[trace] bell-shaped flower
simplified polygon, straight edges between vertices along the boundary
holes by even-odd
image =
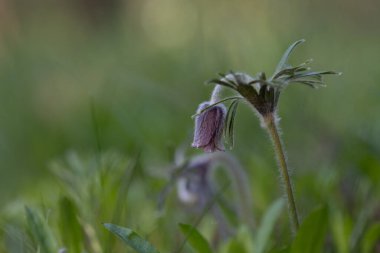
[[[218,104],[208,108],[210,106],[210,102],[204,102],[199,105],[195,119],[195,124],[194,137],[193,141],[192,146],[196,148],[202,148],[206,152],[212,152],[220,150],[224,151],[224,146],[222,142],[222,138],[226,115],[226,107],[222,104]]]

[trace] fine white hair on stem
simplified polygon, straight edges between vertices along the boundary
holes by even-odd
[[[294,194],[294,187],[291,180],[291,176],[289,171],[288,160],[286,152],[282,138],[281,139],[280,128],[278,122],[278,118],[275,113],[263,117],[266,124],[266,129],[270,138],[272,142],[280,174],[283,184],[282,184],[284,188],[287,198],[289,212],[292,222],[293,233],[297,232],[299,225],[299,219],[295,201]]]

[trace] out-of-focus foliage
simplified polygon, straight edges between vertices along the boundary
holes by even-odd
[[[178,248],[184,239],[179,232],[178,223],[192,224],[195,214],[189,214],[170,198],[162,213],[156,211],[156,196],[166,182],[160,178],[169,172],[160,165],[170,163],[173,149],[182,144],[189,145],[193,124],[191,117],[200,102],[208,99],[210,87],[202,84],[220,72],[241,71],[254,74],[262,70],[270,73],[284,50],[291,42],[305,37],[306,42],[289,61],[295,66],[306,58],[315,58],[315,69],[332,69],[344,72],[340,78],[326,78],[327,88],[313,90],[300,86],[289,87],[279,101],[285,142],[292,167],[297,203],[303,221],[317,206],[326,205],[328,224],[326,234],[321,235],[325,252],[372,252],[379,249],[380,191],[380,119],[379,115],[380,74],[378,70],[380,35],[378,31],[380,2],[374,0],[352,1],[286,1],[262,0],[246,1],[120,0],[104,1],[100,0],[54,1],[0,0],[0,204],[0,251],[15,252],[34,252],[43,249],[38,234],[51,230],[52,247],[66,247],[69,252],[112,250],[117,253],[125,248],[102,226],[101,222],[110,222],[134,229],[162,252],[170,252]],[[238,106],[235,128],[235,148],[231,152],[241,161],[249,175],[257,225],[253,231],[238,225],[229,241],[220,246],[220,252],[250,252],[257,247],[267,252],[288,252],[297,246],[292,246],[285,210],[272,229],[268,209],[281,193],[270,144],[248,107]],[[210,243],[215,225],[211,217],[206,215],[197,229]],[[255,241],[269,232],[265,245],[259,247]],[[63,162],[49,164],[68,153],[68,158]],[[44,230],[34,230],[39,223]],[[82,156],[70,152],[77,149]],[[183,251],[191,251],[187,244]],[[269,230],[260,232],[263,226]]]
[[[255,226],[249,227],[242,221],[231,223],[232,229],[226,240],[218,238],[217,216],[208,207],[200,213],[181,205],[173,194],[169,193],[163,211],[156,208],[159,192],[167,181],[141,167],[142,156],[129,158],[114,152],[107,152],[101,155],[80,155],[72,152],[67,155],[65,160],[52,163],[51,170],[55,176],[45,187],[39,186],[42,200],[29,201],[24,203],[14,202],[3,209],[1,222],[2,228],[3,251],[8,252],[55,252],[65,249],[69,252],[118,252],[127,247],[123,242],[140,252],[156,252],[154,247],[161,252],[171,252],[181,249],[182,252],[193,252],[189,245],[198,252],[202,252],[201,248],[212,246],[214,252],[306,252],[343,252],[371,252],[378,244],[380,237],[376,215],[378,211],[378,202],[369,191],[370,183],[359,179],[360,186],[351,197],[351,201],[367,200],[364,206],[357,211],[347,208],[346,198],[330,190],[340,188],[339,176],[328,169],[309,173],[312,180],[299,176],[297,182],[306,182],[309,189],[305,190],[305,186],[300,186],[313,203],[325,203],[323,207],[315,208],[303,220],[301,227],[294,240],[292,239],[284,204],[282,200],[272,201],[270,194],[262,194],[270,205],[257,201],[253,215],[257,217]],[[105,226],[120,237],[120,242],[102,226],[103,221],[121,224],[134,229],[127,229],[109,224]],[[260,184],[258,180],[257,184],[263,192],[273,192],[273,184]],[[310,189],[316,189],[316,185],[329,192],[327,196],[313,194]],[[275,180],[262,170],[258,175],[259,179]],[[308,206],[305,201],[301,201],[300,207]],[[197,225],[193,232],[193,225],[180,224],[184,223]],[[229,192],[223,192],[225,196],[229,196]],[[265,167],[269,172],[272,167]],[[27,202],[29,207],[23,208]],[[138,231],[139,237],[133,230]],[[253,192],[256,197],[258,192]]]
[[[134,249],[139,253],[159,253],[151,244],[139,236],[137,233],[130,229],[121,227],[113,224],[107,223],[103,225],[110,231],[116,235],[121,239],[128,245]]]

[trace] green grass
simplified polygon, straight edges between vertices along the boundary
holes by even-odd
[[[76,153],[69,153],[64,160],[52,163],[51,168],[54,178],[50,184],[42,189],[41,197],[44,201],[36,201],[25,208],[22,204],[11,205],[3,214],[2,224],[3,230],[2,234],[4,251],[13,252],[55,252],[64,247],[70,252],[119,252],[127,249],[127,244],[141,252],[154,252],[153,247],[162,252],[174,252],[180,248],[182,243],[187,241],[181,252],[194,252],[189,245],[197,252],[207,252],[201,249],[205,243],[213,246],[213,252],[284,252],[356,252],[360,249],[370,253],[380,235],[380,230],[372,224],[376,218],[371,216],[377,203],[367,181],[359,178],[355,183],[356,190],[345,196],[337,190],[341,187],[338,175],[330,169],[325,169],[303,176],[297,176],[298,189],[307,195],[299,195],[300,207],[308,205],[306,200],[325,205],[309,214],[301,207],[302,219],[300,230],[292,241],[284,202],[275,201],[270,207],[263,204],[261,212],[259,203],[255,203],[254,213],[257,218],[256,225],[250,228],[240,221],[231,225],[234,232],[223,241],[212,239],[217,230],[212,212],[209,210],[201,214],[181,205],[173,191],[169,195],[163,210],[159,211],[157,204],[159,190],[163,188],[166,180],[159,176],[147,172],[141,165],[141,160],[144,156],[132,158],[113,152],[107,152],[100,155],[80,155]],[[112,223],[127,227],[140,234],[137,241],[124,244],[103,227],[103,223]],[[362,201],[362,208],[348,209],[347,205],[352,201]],[[181,223],[193,224],[198,217],[202,217],[195,232],[191,232],[191,225],[177,225]],[[311,177],[314,184],[302,185],[302,181],[307,182]],[[273,185],[262,186],[269,193]],[[145,240],[149,241],[154,246],[144,247]],[[51,192],[52,188],[59,188],[59,191]]]

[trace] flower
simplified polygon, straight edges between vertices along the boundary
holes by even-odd
[[[210,200],[211,202],[212,194],[211,185],[209,181],[209,171],[212,165],[212,160],[208,159],[201,158],[198,162],[196,158],[190,163],[183,172],[177,179],[177,195],[180,201],[184,204],[190,206],[196,206],[199,210],[203,210],[203,209]]]
[[[195,119],[195,124],[194,137],[192,147],[198,148],[202,148],[206,152],[213,152],[219,150],[224,151],[224,146],[221,140],[223,132],[226,115],[226,107],[222,104],[215,105],[210,108],[207,108],[210,106],[210,102],[205,102],[200,104],[197,111],[197,115]]]

